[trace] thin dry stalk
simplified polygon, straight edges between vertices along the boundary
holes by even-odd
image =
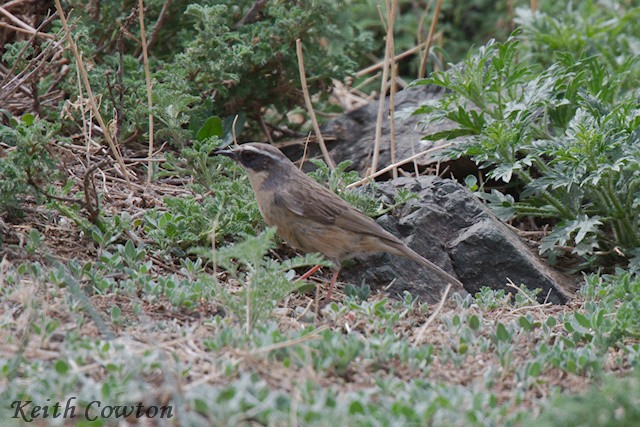
[[[5,270],[10,264],[7,260],[7,255],[4,255],[1,262],[0,263],[0,290],[4,289],[4,284]]]
[[[429,51],[434,38],[435,30],[439,17],[440,9],[441,11],[442,0],[437,0],[436,6],[434,12],[426,44],[425,52],[423,57],[421,63],[418,76],[419,79],[423,78],[426,74],[426,68],[429,55]]]
[[[367,85],[373,81],[379,78],[380,78],[380,72],[378,72],[373,75],[369,77],[361,82],[356,86],[350,88],[350,92],[358,91],[363,87]],[[370,100],[372,96],[371,94],[369,95],[364,95],[363,98],[365,98],[369,100]]]
[[[310,333],[300,337],[286,341],[273,344],[257,348],[251,351],[250,354],[253,355],[264,353],[269,353],[273,351],[293,346],[312,340],[321,338],[320,333],[321,333],[328,329],[328,325],[322,325]]]
[[[538,0],[530,0],[530,5],[531,11],[535,13],[536,12],[538,11]]]
[[[22,3],[29,2],[32,0],[12,0],[7,2],[2,6],[6,9],[8,9],[14,6],[21,4]]]
[[[373,173],[358,181],[348,185],[346,188],[348,189],[358,187],[369,182],[375,178],[399,166],[413,161],[421,156],[447,148],[453,145],[453,143],[448,143],[443,145],[435,147],[422,151],[418,153],[386,167],[374,173]]]
[[[315,295],[314,300],[315,304],[315,308],[314,315],[315,313],[314,322],[317,322],[319,319],[319,313],[320,289],[320,285],[316,284]]]
[[[151,50],[157,41],[160,31],[168,16],[168,12],[172,2],[172,0],[165,0],[165,3],[164,3],[158,18],[148,39],[148,42],[145,44],[147,51]],[[142,62],[143,58],[143,46],[136,52],[139,62]]]
[[[246,304],[246,318],[245,331],[248,337],[251,332],[251,300],[252,278],[252,271],[247,275],[247,279],[245,284]]]
[[[389,70],[391,62],[389,43],[393,36],[393,26],[391,22],[386,27],[386,44],[382,74],[377,115],[372,160],[370,168],[370,173],[375,173],[378,167],[380,148],[382,136],[382,125],[384,114],[384,108],[386,97],[386,93],[388,85],[389,74]],[[386,1],[387,13],[388,15],[390,6],[389,0]]]
[[[4,8],[6,7],[0,6],[0,14],[4,15],[4,16],[26,32],[30,34],[36,34],[37,30],[24,22],[8,11]],[[50,37],[53,38],[53,36]]]
[[[420,43],[424,43],[426,46],[426,41],[423,42],[422,31],[424,24],[425,21],[431,9],[434,0],[429,0],[429,1],[419,19],[416,29],[416,40]]]
[[[91,134],[92,130],[90,124],[89,126],[90,119],[87,119],[87,112],[85,108],[85,104],[84,99],[85,99],[83,87],[79,67],[76,67],[76,76],[78,92],[81,101],[77,103],[80,111],[82,123],[82,134],[85,141],[85,155],[87,166],[90,162],[91,152],[90,148],[92,139],[91,138]]]
[[[147,186],[150,186],[153,175],[153,163],[152,161],[154,149],[154,119],[153,110],[152,87],[149,64],[146,34],[144,23],[144,4],[143,0],[139,0],[138,4],[139,12],[139,22],[141,34],[141,43],[146,85],[148,106],[149,112],[148,116],[149,124],[149,132],[148,155],[149,161],[147,167]]]
[[[0,83],[0,103],[7,99],[18,89],[29,97],[33,97],[32,91],[28,89],[26,83],[43,68],[50,63],[51,59],[56,57],[57,49],[61,48],[61,42],[57,41],[47,45],[36,57],[32,58],[26,66],[16,75],[11,78],[20,60],[16,60],[10,69],[6,71],[2,66],[2,70],[5,75],[2,79],[2,83]],[[31,45],[41,29],[51,21],[53,20],[54,16],[50,16],[42,22],[18,54],[18,59],[22,58],[27,48]],[[62,33],[61,32],[55,35],[56,38]],[[7,82],[10,77],[11,80]]]
[[[28,30],[2,22],[0,22],[0,27],[3,27],[8,29],[12,31],[19,32],[27,34],[44,38],[49,39],[53,39],[56,37],[48,33],[37,32],[33,32],[29,30]]]
[[[418,177],[420,173],[417,161],[417,157],[414,157],[413,162],[415,177]],[[415,142],[412,138],[411,140],[411,153],[412,157],[415,156]]]
[[[88,78],[88,76],[77,46],[72,35],[65,15],[61,5],[60,0],[55,0],[56,9],[59,16],[65,32],[65,36],[69,42],[70,47],[74,56],[76,63],[82,77],[83,82],[87,91],[90,105],[101,128],[104,136],[118,164],[130,190],[134,190],[130,180],[129,175],[123,160],[110,133],[109,128],[104,121],[97,106]]]
[[[396,62],[409,56],[417,52],[427,45],[427,40],[426,42],[421,43],[414,47],[400,54],[394,56],[393,61]],[[361,70],[354,75],[358,78],[371,73],[380,69],[384,66],[385,62],[382,61]]]
[[[306,106],[313,125],[314,131],[324,158],[325,162],[331,171],[335,169],[335,165],[329,154],[318,124],[308,90],[303,57],[301,39],[296,39],[296,47],[301,85]]]
[[[304,164],[306,160],[308,150],[308,146],[310,141],[311,135],[311,133],[309,133],[308,136],[305,141],[303,153],[302,157],[300,161],[299,169],[302,170]]]
[[[531,306],[523,307],[516,309],[512,310],[511,313],[514,313],[524,309],[537,309],[541,314],[545,314],[543,308],[544,308],[553,304],[546,302],[551,292],[551,288],[547,295],[543,304],[540,304],[535,300],[521,288],[514,283],[510,278],[507,278],[507,286],[515,289],[519,292],[532,304]]]
[[[514,15],[514,9],[513,0],[507,0],[507,6],[509,21],[509,29],[512,33],[513,32],[515,28]]]
[[[538,305],[537,301],[533,300],[524,290],[519,287],[509,278],[507,278],[507,286],[508,286],[515,289],[519,292],[533,305]]]
[[[420,344],[423,336],[429,326],[433,321],[441,310],[443,306],[449,292],[451,288],[451,284],[448,284],[446,288],[439,304],[435,311],[431,314],[424,324],[420,329],[415,339],[414,338],[413,346],[416,346]]]
[[[219,224],[219,220],[221,215],[224,210],[224,205],[225,201],[223,199],[219,210],[214,220],[211,232],[210,233],[211,245],[213,268],[213,274],[214,280],[217,284],[218,268],[216,252],[216,237]]]
[[[43,21],[36,30],[36,32],[32,33],[28,41],[23,46],[19,52],[15,61],[11,68],[7,72],[6,70],[5,76],[0,84],[4,92],[6,82],[13,73],[17,67],[20,61],[27,49],[31,45],[41,29],[53,19],[53,15]],[[24,69],[28,69],[31,65],[31,63]],[[46,58],[43,57],[43,61],[41,62],[46,62]],[[43,54],[41,53],[38,57],[39,57]]]
[[[266,123],[261,113],[259,113],[259,122],[265,136],[271,145],[272,144],[275,143],[274,142],[271,136],[269,128]]]
[[[397,74],[397,64],[393,61],[390,66],[391,66],[390,94],[389,97],[390,133],[391,161],[392,164],[396,163],[396,138],[395,115],[395,95],[397,88],[396,84]],[[397,0],[391,0],[391,8],[387,7],[388,21],[388,25],[392,30],[388,32],[389,36],[388,45],[389,55],[392,59],[395,55],[394,44],[394,36],[393,31],[395,20],[395,16],[397,8]],[[393,167],[392,174],[393,179],[398,178],[398,169]],[[387,4],[389,4],[389,0],[387,0]]]
[[[544,303],[542,304],[538,304],[529,306],[525,306],[513,309],[508,313],[513,314],[523,311],[525,311],[535,309],[540,309],[552,306],[554,304],[550,303]]]
[[[236,129],[237,119],[238,121],[239,116],[236,114],[233,121],[232,126],[232,135],[234,144],[237,146],[239,145],[237,140]]]

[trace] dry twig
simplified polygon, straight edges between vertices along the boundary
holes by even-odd
[[[302,49],[302,44],[300,39],[296,39],[296,49],[298,60],[300,78],[302,90],[309,115],[313,125],[316,136],[326,164],[331,170],[335,170],[335,165],[330,156],[320,130],[313,108],[307,85]]]
[[[435,311],[431,314],[424,324],[420,329],[415,339],[414,340],[413,345],[415,346],[421,344],[422,338],[428,327],[433,321],[441,310],[443,306],[449,292],[451,288],[451,284],[448,284],[446,288],[439,304]]]
[[[320,333],[321,333],[328,329],[328,326],[322,325],[313,331],[303,336],[290,340],[269,345],[257,348],[251,351],[250,354],[253,355],[264,353],[268,353],[272,351],[297,345],[302,343],[308,341],[321,338]]]
[[[437,0],[436,6],[434,12],[433,18],[431,24],[428,37],[426,42],[426,46],[424,55],[422,58],[418,76],[419,79],[423,78],[426,74],[426,68],[429,55],[429,51],[432,43],[434,39],[435,29],[437,24],[442,3],[442,0]]]
[[[165,0],[165,3],[164,3],[158,18],[147,41],[146,46],[147,51],[151,50],[157,41],[159,36],[160,31],[168,15],[169,9],[171,5],[172,0]],[[139,64],[143,61],[143,49],[142,44],[135,54],[137,55]]]
[[[153,162],[150,160],[153,158],[154,144],[154,119],[153,110],[152,87],[149,64],[145,26],[144,25],[144,7],[143,0],[139,0],[138,4],[139,10],[139,22],[141,34],[141,43],[145,75],[146,88],[147,92],[147,99],[149,112],[148,116],[149,124],[149,132],[148,155],[149,161],[147,165],[147,187],[151,184],[153,173]]]
[[[382,125],[384,113],[384,108],[386,97],[386,93],[388,85],[389,74],[390,54],[389,42],[392,37],[393,28],[392,23],[388,23],[386,31],[386,46],[384,58],[384,63],[382,71],[382,76],[380,88],[378,109],[377,114],[374,143],[372,160],[370,168],[370,173],[372,174],[376,172],[379,160],[379,155],[382,136]],[[387,8],[389,7],[389,3],[387,0]]]
[[[417,52],[421,49],[426,46],[428,42],[425,41],[406,51],[393,57],[393,62],[397,62]],[[358,71],[355,75],[358,78],[378,70],[384,66],[385,62],[382,61]],[[435,35],[434,40],[439,36]]]
[[[391,163],[396,164],[396,144],[395,111],[395,104],[394,106],[396,89],[397,67],[396,63],[393,60],[390,65],[391,69],[391,75],[389,101],[390,140],[391,156]],[[390,29],[388,32],[387,48],[389,49],[389,57],[393,58],[395,54],[394,47],[394,38],[393,31],[397,6],[397,0],[387,0],[387,7],[388,25]],[[392,176],[394,180],[398,177],[398,171],[396,167],[392,171]]]
[[[444,149],[449,147],[453,145],[453,143],[448,143],[443,145],[435,147],[422,151],[418,153],[386,167],[376,172],[371,174],[360,180],[351,184],[346,187],[347,189],[354,188],[358,187],[369,182],[375,178],[399,166],[412,161],[424,155]]]
[[[67,20],[61,5],[60,0],[55,0],[55,5],[68,41],[76,62],[84,84],[87,91],[91,108],[101,128],[109,146],[121,169],[121,171],[130,189],[134,190],[128,172],[121,155],[109,131],[109,128],[104,121],[96,103],[80,53],[71,33]]]

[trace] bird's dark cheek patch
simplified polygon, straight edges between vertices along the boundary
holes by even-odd
[[[269,169],[269,161],[265,159],[260,158],[256,158],[254,159],[249,159],[247,162],[246,160],[242,162],[244,166],[256,172],[260,172],[265,171]]]

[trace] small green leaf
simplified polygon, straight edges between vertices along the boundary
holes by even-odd
[[[193,402],[196,413],[197,412],[201,414],[207,414],[209,413],[209,409],[206,400],[195,398]]]
[[[458,325],[459,327],[461,323],[461,319],[460,318],[457,314],[453,316],[452,320],[452,324],[457,327]]]
[[[557,323],[557,322],[554,316],[550,317],[546,320],[546,323],[549,328],[554,328]]]
[[[349,407],[349,414],[351,415],[360,414],[365,414],[364,407],[361,402],[356,400],[357,401],[353,401]]]
[[[532,329],[532,325],[530,321],[525,317],[524,316],[520,316],[518,319],[518,325],[522,328],[527,331],[529,331]]]
[[[585,328],[591,328],[591,323],[587,317],[580,313],[576,311],[575,310],[574,315],[574,316],[579,325]]]
[[[570,322],[566,321],[564,323],[564,328],[565,328],[567,332],[574,332],[575,330],[573,326],[572,326]]]
[[[66,374],[69,370],[71,366],[65,361],[60,359],[55,362],[54,367],[55,371],[59,374],[62,375]]]
[[[236,394],[236,390],[235,387],[230,387],[221,392],[218,398],[218,403],[230,401],[232,399],[233,399]]]
[[[604,314],[605,310],[603,309],[599,309],[593,317],[591,322],[592,326],[595,330],[596,329],[603,325],[602,324],[604,319]]]
[[[502,342],[508,341],[511,337],[508,331],[503,323],[499,322],[496,329],[496,335],[499,341],[504,341]]]
[[[202,127],[197,131],[196,136],[197,141],[203,141],[208,138],[216,136],[217,137],[222,137],[223,131],[223,124],[221,119],[217,116],[212,116],[207,119]]]
[[[476,176],[474,175],[467,175],[464,180],[466,186],[468,187],[470,191],[474,191],[478,190],[478,180]]]
[[[541,371],[541,367],[540,362],[536,361],[537,362],[534,362],[529,366],[528,373],[529,376],[536,377],[540,375]]]
[[[114,320],[119,319],[121,315],[121,311],[120,307],[116,305],[117,306],[113,306],[111,310],[111,318]]]
[[[32,125],[35,119],[34,115],[29,113],[22,115],[22,121],[25,125],[30,126]]]
[[[480,321],[478,316],[476,315],[472,315],[469,320],[469,327],[473,330],[478,330],[480,327]]]

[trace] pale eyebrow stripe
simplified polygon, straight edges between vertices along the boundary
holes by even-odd
[[[242,150],[251,151],[256,153],[259,154],[267,156],[274,160],[278,160],[281,158],[278,156],[276,156],[269,152],[264,150],[261,150],[251,146],[247,146],[245,147],[241,147]]]

